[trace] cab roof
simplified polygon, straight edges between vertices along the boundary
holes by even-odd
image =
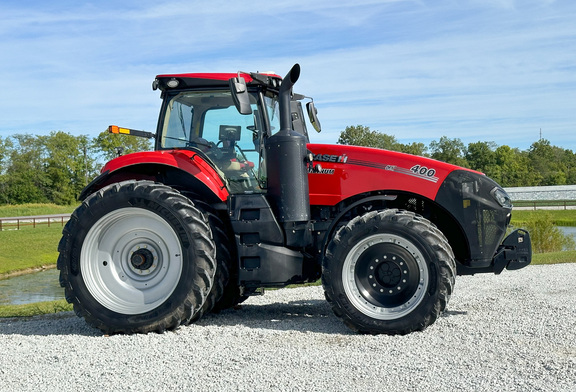
[[[235,78],[239,76],[243,77],[248,85],[262,85],[276,89],[279,88],[282,79],[278,75],[271,73],[248,73],[239,72],[235,73],[194,73],[172,74],[157,75],[152,85],[154,90],[159,89],[163,91],[170,90],[178,90],[202,87],[228,87],[230,78]]]

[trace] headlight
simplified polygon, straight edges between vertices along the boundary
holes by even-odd
[[[503,207],[512,209],[512,203],[510,198],[506,192],[501,188],[497,187],[495,187],[490,193],[498,203],[499,204]]]

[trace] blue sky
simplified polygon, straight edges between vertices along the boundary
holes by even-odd
[[[95,136],[110,124],[154,131],[160,103],[158,92],[150,88],[156,74],[196,72],[274,71],[283,76],[296,61],[303,67],[295,91],[314,97],[324,132],[312,135],[314,142],[335,143],[341,131],[348,125],[363,125],[395,136],[401,143],[422,142],[426,144],[445,135],[465,142],[490,141],[526,150],[541,134],[553,144],[576,151],[576,2],[545,0],[397,0],[381,1],[361,0],[338,2],[333,0],[219,1],[39,1],[3,0],[0,6],[0,71],[3,81],[0,91],[0,138],[17,133],[44,134],[57,130]]]

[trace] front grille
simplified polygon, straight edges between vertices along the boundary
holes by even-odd
[[[467,263],[477,265],[490,264],[495,253],[504,236],[508,222],[510,210],[500,206],[492,196],[491,191],[498,185],[488,177],[476,173],[465,171],[454,171],[446,179],[439,190],[436,201],[450,212],[460,224],[468,239],[470,259]]]

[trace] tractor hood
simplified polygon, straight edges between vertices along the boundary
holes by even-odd
[[[485,177],[482,173],[428,158],[392,151],[365,147],[342,145],[308,144],[308,148],[314,155],[314,170],[309,171],[309,177],[311,204],[333,205],[345,199],[360,193],[379,191],[399,191],[419,194],[434,201],[443,183],[450,173],[459,170],[468,172],[472,175]]]

